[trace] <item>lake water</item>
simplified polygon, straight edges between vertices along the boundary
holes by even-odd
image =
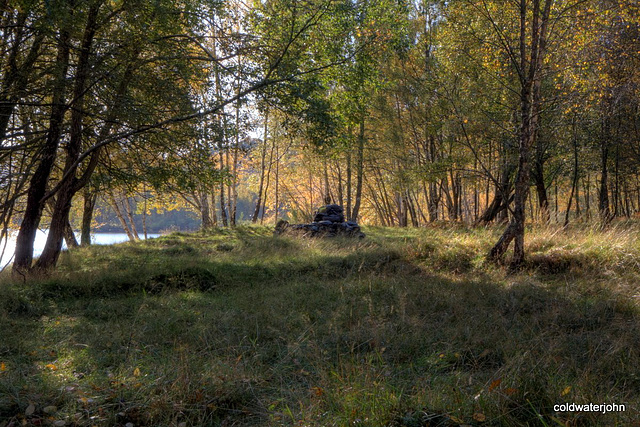
[[[127,234],[123,233],[93,233],[91,237],[93,244],[100,245],[107,245],[129,241]],[[0,270],[8,263],[11,262],[15,248],[16,232],[8,240],[4,253],[0,261]],[[41,254],[46,242],[47,235],[47,231],[38,230],[34,244],[34,258]],[[150,238],[160,237],[160,234],[148,234],[149,239]],[[4,239],[0,243],[0,253],[5,244]],[[76,233],[76,238],[80,241],[80,235]],[[66,244],[63,242],[63,249],[66,249]]]

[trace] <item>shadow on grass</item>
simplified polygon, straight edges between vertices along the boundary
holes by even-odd
[[[523,274],[510,277],[472,267],[452,275],[444,261],[439,271],[429,271],[429,257],[409,258],[397,249],[371,244],[344,248],[340,243],[317,244],[259,236],[231,243],[232,251],[216,251],[219,240],[197,248],[197,252],[165,253],[163,245],[130,252],[131,260],[149,257],[132,271],[111,271],[58,277],[2,291],[13,300],[2,302],[0,357],[6,368],[0,375],[0,418],[35,425],[52,417],[72,425],[180,425],[387,425],[410,426],[475,424],[480,425],[599,425],[631,422],[639,400],[640,331],[636,306],[604,284],[588,284],[589,292],[580,293],[583,277],[565,286],[549,286],[541,276]],[[555,414],[554,403],[627,403],[626,414]],[[205,256],[212,247],[214,257]]]

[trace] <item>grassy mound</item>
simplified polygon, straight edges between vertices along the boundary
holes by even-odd
[[[271,229],[250,227],[196,234],[174,234],[150,241],[80,249],[63,254],[59,270],[50,276],[14,284],[9,276],[0,278],[0,425],[134,426],[275,425],[445,426],[450,425],[628,425],[637,420],[640,399],[640,313],[638,309],[640,246],[637,225],[629,224],[607,231],[540,229],[527,231],[528,255],[526,270],[512,276],[483,258],[502,230],[446,227],[423,229],[367,228],[367,239],[301,239],[272,236]],[[625,403],[625,412],[558,412],[554,404]]]

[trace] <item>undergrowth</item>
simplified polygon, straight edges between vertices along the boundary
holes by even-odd
[[[407,426],[630,425],[637,420],[640,401],[640,319],[637,305],[640,253],[637,224],[630,223],[606,230],[541,228],[527,230],[527,261],[524,270],[512,275],[484,258],[501,229],[447,226],[419,229],[366,228],[366,239],[306,239],[273,237],[270,228],[249,226],[192,234],[176,233],[146,242],[77,249],[63,254],[57,272],[17,284],[7,275],[0,279],[0,425],[135,426],[183,426],[220,425]],[[553,405],[573,402],[626,404],[626,412],[558,412]]]

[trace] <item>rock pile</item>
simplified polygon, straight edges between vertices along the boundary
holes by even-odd
[[[314,217],[313,223],[319,223],[324,221],[328,221],[332,223],[344,223],[344,218],[343,211],[342,207],[336,204],[329,204],[318,209]]]
[[[356,237],[362,238],[365,237],[357,223],[352,221],[345,221],[342,207],[334,204],[321,207],[316,213],[313,222],[308,224],[289,224],[288,221],[280,220],[277,224],[275,230],[276,235],[286,234],[307,237],[333,237],[337,236]]]

